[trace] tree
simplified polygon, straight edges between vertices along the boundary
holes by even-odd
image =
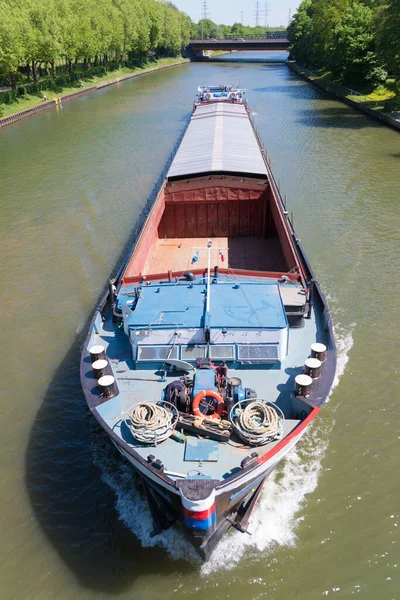
[[[162,28],[163,20],[163,12],[160,6],[160,3],[154,0],[150,0],[149,5],[149,25],[150,29],[149,34],[150,46],[153,50],[159,46],[161,39]],[[189,26],[189,30],[187,34],[190,35],[190,24]]]
[[[310,15],[312,19],[311,60],[314,66],[327,66],[330,62],[330,57],[333,47],[333,37],[336,26],[340,23],[344,13],[353,0],[331,0],[328,2],[325,0],[313,0],[310,9]]]
[[[187,46],[190,40],[191,24],[191,20],[189,16],[184,13],[180,12],[179,14],[181,29],[181,49]]]
[[[288,29],[288,36],[291,44],[289,49],[291,54],[299,63],[313,68],[320,67],[331,70],[336,78],[350,85],[364,84],[367,80],[374,85],[385,82],[388,67],[398,74],[400,66],[400,0],[388,0],[388,5],[384,4],[385,0],[319,0],[303,0]]]
[[[12,10],[5,2],[1,2],[0,7],[0,76],[9,80],[13,89],[15,89],[16,85],[18,69],[24,60],[24,46],[21,34],[21,23],[23,20],[23,16],[19,10]]]
[[[366,78],[378,64],[375,48],[375,40],[373,26],[373,10],[360,2],[356,1],[349,7],[348,7],[341,20],[336,26],[334,30],[332,52],[329,61],[335,75],[339,77],[346,83],[357,84],[365,82]]]
[[[100,59],[106,64],[111,56],[119,60],[128,52],[130,59],[143,57],[155,51],[176,56],[189,41],[192,24],[190,18],[171,3],[157,0],[0,0],[0,76],[4,81],[9,80],[14,87],[20,70],[28,64],[35,82],[38,80],[40,67],[44,64],[51,64],[54,77],[56,73],[56,61],[61,58],[65,58],[68,71],[72,71],[74,61],[83,60],[85,69],[93,62],[97,65]]]
[[[170,2],[165,2],[161,4],[163,12],[162,31],[159,47],[159,54],[164,55],[177,56],[181,50],[182,45],[181,30],[181,26],[178,9]]]
[[[201,19],[197,26],[197,32],[196,38],[201,39],[219,39],[223,38],[223,34],[220,29],[219,26],[209,19]]]
[[[383,7],[378,8],[375,20],[376,26],[377,47],[379,55],[385,63],[390,73],[400,79],[400,0],[388,0],[387,4]]]
[[[61,56],[62,52],[62,38],[60,25],[60,21],[57,17],[57,13],[55,0],[30,0],[25,3],[26,11],[26,21],[23,26],[23,31],[25,39],[25,51],[27,62],[31,63],[34,80],[36,82],[38,78],[38,67],[43,63],[51,63],[53,68],[53,75],[55,75],[55,60]]]
[[[312,63],[313,46],[312,41],[313,28],[311,16],[312,0],[303,0],[300,5],[297,13],[294,15],[292,20],[287,29],[287,33],[290,44],[289,51],[291,56],[302,65],[308,65]]]

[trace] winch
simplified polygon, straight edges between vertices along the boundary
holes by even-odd
[[[258,397],[254,389],[243,387],[241,379],[237,377],[228,378],[228,369],[227,364],[215,365],[208,359],[199,359],[196,364],[196,371],[192,379],[185,377],[174,381],[165,388],[162,395],[162,399],[174,404],[180,412],[191,413],[195,415],[219,419],[224,413],[229,415],[230,410],[237,402]]]
[[[218,392],[218,388],[216,384],[216,373],[215,369],[211,367],[197,369],[194,378],[191,396],[192,401],[200,391],[204,390],[212,390]]]

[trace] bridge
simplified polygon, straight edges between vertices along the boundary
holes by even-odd
[[[204,58],[203,52],[209,50],[225,51],[227,52],[232,50],[241,51],[247,50],[248,51],[288,51],[289,43],[285,30],[279,32],[269,32],[264,36],[260,36],[249,38],[227,36],[223,39],[196,39],[190,40],[189,44],[186,49],[188,57],[192,60],[200,60]]]

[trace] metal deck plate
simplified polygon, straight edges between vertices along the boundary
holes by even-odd
[[[191,437],[186,440],[184,461],[200,462],[218,462],[218,442],[213,440],[193,438]]]

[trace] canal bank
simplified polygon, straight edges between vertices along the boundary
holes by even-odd
[[[400,120],[387,115],[380,111],[372,109],[360,102],[351,99],[343,92],[344,88],[338,89],[342,87],[330,81],[319,79],[311,72],[307,69],[298,65],[297,63],[291,61],[287,61],[287,66],[294,72],[302,77],[311,84],[329,93],[339,100],[354,108],[363,112],[369,116],[374,118],[395,129],[400,131]]]
[[[43,101],[38,99],[38,104],[31,107],[0,118],[0,128],[33,115],[46,109],[58,106],[64,102],[94,91],[137,77],[157,71],[180,65],[189,62],[189,59],[181,58],[167,64],[163,64],[167,59],[159,59],[161,64],[148,68],[136,70],[134,72],[118,77],[111,73],[102,77],[98,84],[82,88],[64,95],[58,96],[48,101]]]

